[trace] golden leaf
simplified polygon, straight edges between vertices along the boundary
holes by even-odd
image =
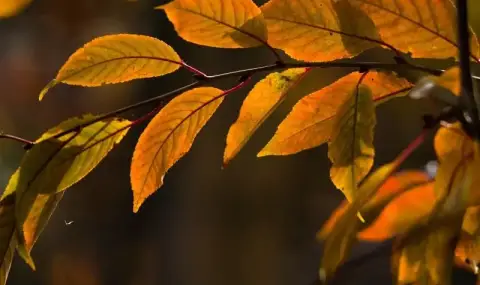
[[[176,0],[166,4],[155,8],[165,10],[169,19],[173,24],[176,31],[182,38],[190,42],[206,46],[225,48],[231,48],[252,47],[261,45],[266,42],[267,32],[263,17],[260,10],[252,0],[206,0],[200,1],[180,0]]]
[[[100,86],[106,84],[120,83],[136,79],[156,77],[170,73],[178,69],[182,63],[181,59],[171,47],[162,41],[152,37],[132,34],[117,34],[104,36],[94,39],[72,54],[59,71],[55,79],[50,82],[41,92],[39,99],[40,101],[44,97],[48,90],[60,82],[72,85],[78,85],[88,87]]]
[[[326,142],[330,139],[335,115],[338,111],[340,107],[351,94],[359,80],[361,73],[355,72],[341,78],[332,84],[301,99],[278,127],[273,137],[263,149],[258,154],[258,156],[277,155],[287,155],[296,153],[303,150],[316,147]],[[375,72],[369,72],[363,82],[365,86],[369,87],[372,92],[373,99],[376,105],[380,104],[392,98],[405,95],[412,85],[408,81],[398,78],[391,74]]]
[[[358,183],[367,175],[373,165],[374,155],[373,138],[374,140],[374,127],[376,123],[375,108],[371,91],[368,87],[359,83],[352,91],[351,95],[339,108],[333,122],[331,137],[329,142],[328,155],[332,163],[330,174],[332,181],[339,190],[341,190],[349,201],[353,200]]]
[[[340,0],[343,1],[348,1],[352,6],[356,7],[365,13],[374,23],[383,41],[403,52],[410,53],[414,57],[439,58],[458,57],[458,47],[456,43],[456,10],[451,0],[437,0],[433,2],[430,0],[405,0],[401,1],[393,0]],[[479,46],[477,38],[474,33],[471,42],[471,51],[473,56],[477,58],[479,54]]]
[[[280,73],[275,72],[270,74],[265,78],[257,83],[247,96],[243,103],[237,120],[230,128],[227,136],[226,145],[224,156],[224,165],[228,164],[231,159],[239,152],[258,128],[273,112],[284,100],[288,96],[293,92],[300,92],[296,86],[303,85],[302,79],[308,71],[305,69],[290,69]]]
[[[211,87],[202,87],[190,90],[178,96],[169,102],[152,120],[141,135],[135,148],[131,166],[131,181],[134,199],[133,206],[133,211],[137,212],[144,201],[149,196],[162,186],[164,176],[169,169],[182,157],[189,151],[196,136],[218,108],[226,94],[221,90]]]

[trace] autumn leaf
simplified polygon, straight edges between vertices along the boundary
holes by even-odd
[[[196,136],[214,113],[221,103],[226,93],[216,88],[210,87],[202,87],[190,90],[178,96],[172,100],[153,118],[140,137],[134,151],[130,173],[134,199],[133,207],[133,211],[137,212],[144,201],[149,196],[162,186],[164,176],[169,169],[182,157],[189,151]]]
[[[258,156],[277,155],[287,155],[296,153],[303,150],[316,147],[328,141],[331,137],[332,130],[335,116],[341,106],[351,95],[356,86],[362,73],[355,72],[343,77],[330,85],[301,99],[278,127],[273,137],[263,149],[258,154]],[[376,105],[380,104],[392,98],[405,95],[412,85],[408,81],[398,78],[392,74],[376,72],[369,72],[362,83],[371,90],[373,99]]]
[[[455,264],[460,267],[471,271],[478,275],[479,269],[478,265],[480,261],[480,237],[477,233],[473,235],[462,230],[459,240],[455,249]]]
[[[367,49],[380,44],[379,36],[373,23],[368,17],[345,1],[339,1],[321,0],[317,1],[305,0],[290,1],[286,0],[271,0],[261,7],[268,29],[268,40],[269,44],[284,51],[293,58],[306,61],[324,61],[348,57],[358,54]]]
[[[401,285],[414,284],[428,284],[429,276],[425,262],[425,254],[426,240],[420,240],[415,243],[412,243],[409,247],[405,247],[399,250],[395,250],[395,245],[392,257],[392,261],[393,273],[396,277],[397,282],[395,284]]]
[[[434,199],[433,188],[433,183],[425,172],[417,171],[403,171],[390,176],[370,200],[362,207],[361,213],[365,221],[357,229],[356,237],[360,240],[375,242],[380,242],[395,236],[404,232],[421,217],[429,213],[433,206],[432,196]],[[321,238],[327,236],[332,230],[348,207],[349,203],[346,199],[333,213],[317,235]],[[408,207],[409,211],[405,211]]]
[[[448,154],[454,152],[463,152],[463,155],[466,156],[473,153],[473,141],[469,137],[463,130],[460,123],[456,121],[456,123],[450,125],[444,126],[439,128],[435,135],[434,140],[434,147],[437,157],[440,162],[443,161]]]
[[[19,240],[19,247],[24,248],[28,254],[58,202],[51,202],[51,198],[56,201],[55,194],[62,191],[78,182],[99,164],[116,144],[120,142],[127,132],[130,125],[129,121],[117,118],[97,122],[84,127],[77,131],[58,138],[54,136],[63,131],[90,121],[97,117],[90,115],[85,115],[84,117],[70,119],[47,131],[36,141],[34,146],[25,154],[20,166],[11,177],[4,193],[3,198],[15,192],[16,196],[15,215]],[[24,256],[27,262],[33,267],[33,263],[29,256]]]
[[[170,73],[178,69],[182,63],[181,59],[171,47],[162,41],[152,37],[142,35],[128,34],[117,34],[99,37],[89,42],[72,54],[59,71],[55,79],[50,82],[41,92],[38,100],[42,100],[45,95],[49,90],[60,82],[72,85],[78,85],[86,87],[93,87],[108,84],[119,83],[142,78],[156,77]]]
[[[224,165],[228,164],[231,159],[239,152],[258,128],[273,112],[284,100],[288,96],[293,92],[301,92],[298,87],[303,84],[302,79],[309,71],[305,69],[290,69],[280,73],[276,72],[270,74],[265,78],[257,83],[253,89],[249,93],[243,103],[237,120],[230,128],[227,136],[226,145],[224,156]]]
[[[175,29],[179,36],[188,41],[196,44],[213,47],[226,48],[237,48],[258,46],[266,43],[267,31],[263,17],[260,10],[252,0],[206,0],[200,1],[180,0],[176,0],[166,4],[155,8],[165,10],[168,19],[173,23]]]
[[[338,267],[343,263],[356,239],[356,235],[362,223],[357,217],[358,212],[362,213],[362,209],[367,202],[372,198],[380,187],[393,172],[397,169],[403,158],[401,158],[382,166],[375,171],[369,176],[365,180],[359,187],[355,198],[348,206],[338,219],[335,225],[331,231],[320,230],[316,237],[319,239],[324,239],[324,251],[322,257],[321,265],[319,273],[321,279],[325,280],[329,280]]]
[[[32,1],[33,0],[0,0],[0,19],[2,18],[6,18],[14,16],[18,14],[24,10]]]
[[[334,119],[332,126],[331,138],[329,142],[328,155],[332,163],[330,174],[332,181],[338,189],[342,191],[348,200],[352,201],[355,196],[358,183],[367,175],[373,165],[374,149],[373,143],[374,135],[374,128],[376,121],[374,104],[371,91],[367,86],[362,85],[359,80],[357,87],[352,90],[350,97],[340,106]]]
[[[8,277],[11,266],[14,256],[16,244],[15,233],[15,213],[14,209],[15,203],[15,195],[10,195],[4,199],[0,201],[0,258],[1,262],[0,269],[0,285],[5,285]]]
[[[383,41],[391,45],[402,52],[409,53],[414,57],[439,58],[458,57],[458,47],[456,43],[456,9],[451,0],[438,0],[433,3],[429,0],[406,0],[402,1],[390,0],[381,1],[371,0],[340,0],[347,1],[353,6],[366,13],[374,23]],[[477,58],[479,54],[479,46],[477,38],[474,34],[471,40],[471,47],[472,57]],[[355,17],[351,19],[355,22]]]

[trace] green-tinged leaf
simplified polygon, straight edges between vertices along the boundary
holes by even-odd
[[[252,0],[204,0],[200,1],[182,0],[176,0],[167,4],[157,7],[157,9],[163,9],[166,13],[168,18],[172,22],[177,33],[184,39],[190,42],[206,46],[225,48],[231,48],[252,47],[261,45],[266,43],[267,31],[263,17],[260,10]]]
[[[334,118],[340,107],[351,95],[356,86],[362,73],[355,72],[341,78],[332,84],[301,99],[278,127],[273,137],[263,149],[258,154],[258,156],[275,155],[287,155],[296,153],[307,149],[316,147],[328,141],[331,137],[333,126]],[[371,90],[374,101],[376,105],[380,104],[392,98],[405,95],[412,86],[408,81],[399,78],[391,74],[376,72],[369,72],[362,83]]]
[[[15,195],[9,195],[8,197],[0,201],[0,258],[1,262],[0,269],[0,285],[6,285],[7,280],[14,256],[16,244],[15,229],[15,213],[14,209],[15,203]]]
[[[7,18],[12,17],[19,14],[21,12],[27,7],[28,7],[32,0],[0,0],[0,19],[3,18]]]
[[[64,192],[58,192],[60,193],[48,194],[43,194],[31,195],[34,197],[34,201],[29,204],[31,204],[31,208],[27,216],[23,218],[24,220],[22,227],[23,235],[17,234],[18,240],[23,241],[17,244],[17,249],[19,254],[32,269],[35,269],[35,264],[30,254],[33,247],[46,226],[49,220],[62,198],[63,198]]]
[[[374,155],[374,148],[373,144],[374,134],[374,129],[376,122],[374,101],[373,100],[371,90],[366,86],[360,85],[352,91],[351,95],[339,108],[333,122],[331,137],[329,142],[328,155],[332,163],[330,174],[332,181],[339,190],[341,190],[349,201],[353,200],[355,196],[358,183],[367,175],[373,165]]]
[[[219,89],[211,87],[200,87],[186,92],[178,96],[172,100],[153,118],[140,137],[134,151],[131,168],[131,181],[134,199],[133,206],[133,211],[137,212],[144,201],[149,196],[162,186],[164,176],[169,169],[182,157],[189,151],[196,136],[221,104],[226,93]]]
[[[89,42],[72,54],[59,71],[55,79],[48,84],[41,92],[39,99],[40,101],[44,97],[48,90],[60,82],[72,85],[78,85],[88,87],[100,86],[106,84],[120,83],[136,79],[155,77],[170,73],[178,69],[182,63],[181,59],[171,47],[162,41],[152,37],[142,35],[128,34],[116,34],[99,37]]]
[[[309,71],[305,69],[290,69],[280,73],[272,73],[255,85],[246,98],[243,103],[237,120],[230,128],[227,136],[224,157],[224,165],[228,164],[231,159],[239,152],[248,141],[253,134],[260,126],[284,100],[289,94],[302,92],[300,85],[304,86],[302,80]]]
[[[108,153],[126,134],[130,125],[129,121],[117,118],[106,121],[100,121],[58,138],[53,137],[66,129],[91,121],[96,117],[91,115],[87,115],[81,118],[74,118],[63,122],[56,127],[49,130],[42,135],[25,155],[20,166],[10,179],[2,198],[7,198],[12,192],[16,194],[15,214],[20,253],[23,247],[26,254],[22,255],[32,267],[33,263],[28,255],[32,247],[56,206],[62,195],[55,195],[76,183],[84,177],[103,160]]]
[[[20,167],[11,177],[3,197],[17,191],[17,203],[21,198],[22,194],[29,189],[34,188],[34,192],[47,194],[62,191],[76,183],[84,177],[105,158],[115,145],[121,141],[128,131],[131,121],[119,118],[115,118],[97,122],[82,128],[77,132],[72,132],[56,139],[54,136],[64,131],[88,122],[97,117],[92,115],[85,115],[82,117],[72,118],[45,132],[35,143],[34,147],[25,154]],[[56,175],[57,169],[62,168],[64,164],[70,167],[62,175],[54,188],[50,188],[49,180]]]

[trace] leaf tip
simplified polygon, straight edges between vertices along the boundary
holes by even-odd
[[[36,271],[36,266],[31,256],[29,250],[24,246],[26,245],[18,245],[17,248],[17,252],[18,252],[20,256],[33,271]]]
[[[57,80],[53,79],[55,80],[51,80],[42,90],[39,95],[39,101],[43,101],[42,100],[48,91],[52,88],[58,83]]]

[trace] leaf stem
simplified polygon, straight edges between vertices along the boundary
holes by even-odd
[[[471,74],[470,61],[470,41],[468,19],[468,13],[467,0],[457,0],[457,20],[459,52],[459,57],[461,73],[461,80],[462,92],[461,97],[470,117],[471,118],[465,118],[473,127],[472,134],[476,139],[480,138],[480,121],[476,102],[474,97],[474,93]]]
[[[32,145],[34,145],[34,142],[31,141],[20,137],[8,134],[0,133],[0,139],[7,139],[12,140],[17,142],[22,143],[26,146],[23,147],[27,148]]]

